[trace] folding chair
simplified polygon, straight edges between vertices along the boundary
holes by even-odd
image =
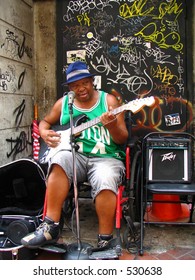
[[[140,214],[141,232],[140,255],[143,255],[144,247],[144,228],[146,224],[183,225],[195,225],[193,221],[193,213],[195,201],[194,161],[193,160],[195,137],[188,133],[151,132],[145,136],[142,141],[142,150],[140,196]]]

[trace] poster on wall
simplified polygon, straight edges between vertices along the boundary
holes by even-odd
[[[187,130],[191,123],[192,113],[192,106],[187,102],[186,89],[186,36],[185,29],[186,1],[178,0],[166,0],[162,1],[156,0],[86,0],[84,1],[59,1],[58,6],[58,24],[57,28],[58,38],[58,45],[63,46],[58,54],[59,90],[58,96],[62,96],[63,92],[69,90],[60,85],[66,80],[65,73],[66,69],[71,62],[78,60],[85,61],[91,72],[96,74],[95,79],[96,88],[104,90],[118,97],[122,98],[122,102],[126,103],[137,98],[143,98],[154,95],[156,102],[152,108],[144,108],[139,113],[132,117],[133,121],[133,129],[137,134],[141,134],[152,131],[182,131]]]

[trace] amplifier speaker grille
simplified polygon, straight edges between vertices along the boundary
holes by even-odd
[[[184,141],[176,139],[172,139],[168,141],[165,141],[161,139],[147,139],[147,146],[146,153],[147,157],[146,159],[147,177],[150,182],[190,182],[190,165],[191,161],[190,160],[191,156],[190,145],[190,141],[187,139]]]

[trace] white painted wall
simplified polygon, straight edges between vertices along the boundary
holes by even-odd
[[[34,55],[33,42],[33,0],[0,0],[0,166],[20,158],[27,157],[32,154],[32,147],[31,126],[33,118],[34,88],[34,78],[33,59]]]

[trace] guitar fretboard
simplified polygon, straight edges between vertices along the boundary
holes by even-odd
[[[73,128],[73,134],[76,135],[81,132],[88,128],[89,128],[95,125],[100,122],[100,117],[97,117],[85,123],[82,123],[82,124],[78,126]],[[118,107],[113,110],[112,109],[112,114],[116,115],[123,111],[124,111],[124,109],[125,105],[121,105],[123,106]]]
[[[116,115],[123,111],[128,110],[132,111],[134,113],[138,112],[141,108],[145,106],[145,105],[150,106],[155,103],[155,101],[154,97],[151,96],[151,97],[136,99],[128,103],[116,108],[111,111],[114,115]],[[91,127],[100,122],[100,117],[96,117],[96,118],[85,123],[80,124],[80,125],[73,128],[73,134],[76,135],[88,128]]]

